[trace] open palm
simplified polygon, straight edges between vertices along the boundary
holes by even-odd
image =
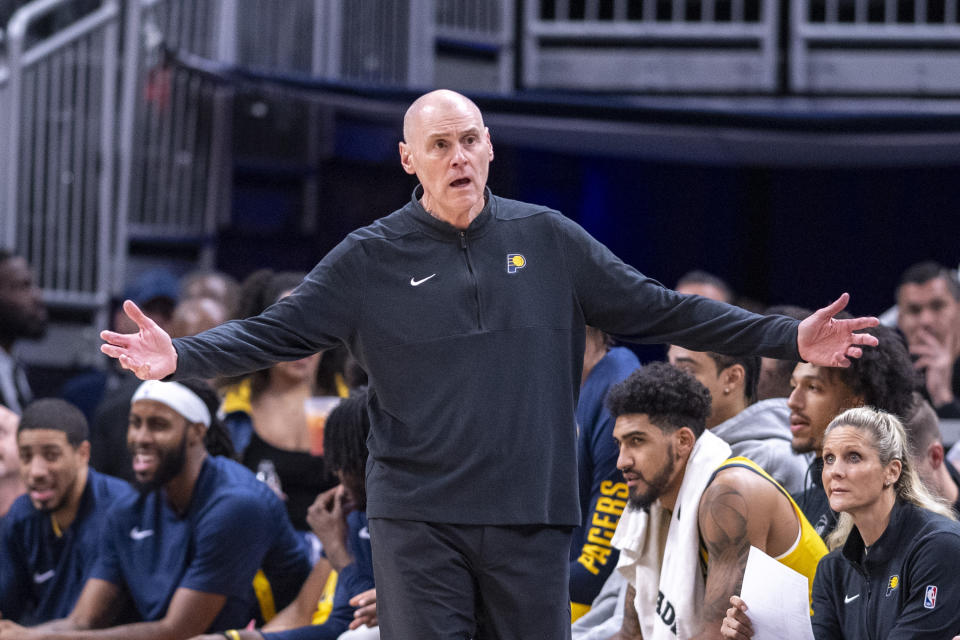
[[[861,345],[876,346],[879,342],[877,338],[869,334],[854,332],[879,325],[879,320],[874,317],[863,317],[851,319],[836,319],[834,316],[845,308],[849,300],[849,294],[845,293],[830,305],[820,309],[800,323],[798,331],[798,348],[800,355],[805,361],[819,366],[840,367],[850,367],[850,358],[859,358],[862,354]]]
[[[106,344],[101,345],[101,351],[107,355],[117,359],[122,367],[131,371],[139,378],[144,380],[165,378],[176,370],[177,355],[169,335],[139,309],[135,303],[127,299],[124,303],[123,308],[128,317],[135,322],[140,330],[135,334],[122,334],[111,331],[102,331],[100,335]]]

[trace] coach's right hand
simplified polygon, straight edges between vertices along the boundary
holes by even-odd
[[[173,373],[176,369],[177,355],[169,335],[147,316],[130,300],[126,300],[122,307],[129,318],[135,322],[139,329],[137,334],[121,334],[111,331],[102,331],[100,335],[107,344],[101,345],[101,351],[110,357],[117,358],[122,367],[131,371],[141,380],[161,379]]]

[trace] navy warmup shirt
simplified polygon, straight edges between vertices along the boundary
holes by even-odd
[[[374,582],[370,539],[365,512],[354,512],[347,515],[348,532],[347,541],[349,550],[355,561],[339,572],[334,595],[332,611],[324,624],[307,626],[284,631],[262,634],[266,640],[335,640],[348,629],[355,609],[349,603],[350,598],[374,587]]]
[[[576,412],[578,427],[578,469],[581,523],[574,531],[570,552],[570,601],[589,607],[618,562],[618,551],[611,547],[610,542],[626,502],[628,490],[622,474],[615,466],[620,450],[613,436],[614,419],[603,404],[610,387],[628,377],[641,364],[633,352],[624,347],[613,347],[594,367],[582,388]]]
[[[151,621],[163,618],[175,591],[180,588],[224,595],[228,600],[209,629],[214,630],[244,627],[255,615],[258,608],[251,581],[261,567],[270,581],[278,610],[291,601],[310,570],[308,551],[291,526],[282,503],[270,489],[239,463],[220,457],[208,456],[204,462],[187,513],[177,514],[171,508],[162,489],[115,503],[110,513],[103,552],[91,576],[126,587],[144,620]]]
[[[95,472],[91,467],[75,519],[68,528],[57,535],[49,513],[36,510],[26,494],[15,501],[4,520],[0,537],[0,611],[5,618],[27,626],[67,616],[71,611],[97,559],[109,506],[116,499],[133,497],[137,494],[127,482]]]

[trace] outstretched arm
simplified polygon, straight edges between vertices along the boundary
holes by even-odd
[[[862,354],[861,345],[874,346],[878,345],[878,339],[872,335],[853,332],[879,325],[879,320],[874,317],[863,317],[851,319],[837,319],[833,317],[845,308],[849,300],[849,293],[844,293],[838,299],[828,306],[818,310],[800,323],[798,330],[797,343],[800,356],[809,363],[820,366],[839,367],[850,367],[849,358],[859,358]]]
[[[121,334],[111,331],[101,331],[101,337],[106,343],[101,346],[101,351],[107,355],[117,359],[122,367],[133,372],[142,380],[161,379],[176,371],[177,355],[169,335],[139,309],[135,303],[127,299],[123,305],[124,312],[138,325],[139,332],[132,334]]]

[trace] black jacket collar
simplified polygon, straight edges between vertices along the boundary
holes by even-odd
[[[887,527],[875,543],[871,546],[865,560],[863,556],[865,544],[858,529],[854,525],[842,549],[842,555],[864,574],[869,574],[871,568],[884,565],[894,555],[901,549],[900,538],[902,534],[903,522],[912,509],[916,508],[911,504],[905,503],[898,499],[894,504]]]
[[[496,205],[489,187],[484,187],[485,206],[465,230],[459,229],[445,221],[436,218],[424,209],[420,202],[423,192],[423,185],[417,185],[413,190],[409,209],[413,213],[412,217],[416,224],[430,235],[442,239],[456,239],[460,237],[461,231],[465,232],[467,238],[479,237],[485,233],[494,214]]]

